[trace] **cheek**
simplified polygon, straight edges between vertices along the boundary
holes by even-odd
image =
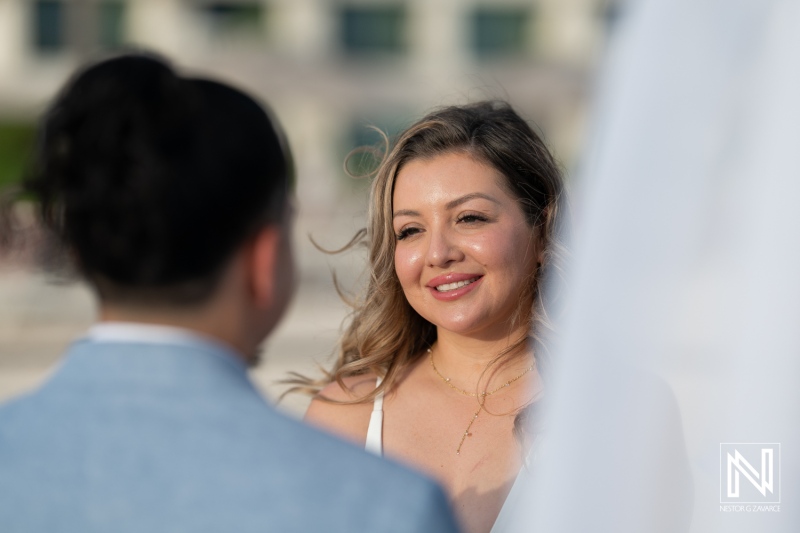
[[[398,246],[395,251],[394,261],[396,274],[404,290],[418,282],[422,271],[423,257],[420,252],[410,247]]]
[[[515,229],[495,232],[484,235],[470,244],[471,254],[485,266],[511,271],[511,276],[523,275],[527,273],[528,265],[535,262],[535,249],[533,240],[527,232],[518,231]]]
[[[536,241],[527,232],[519,235],[516,243],[512,248],[507,255],[514,269],[517,279],[521,282],[532,282],[532,277],[537,268],[537,252]]]

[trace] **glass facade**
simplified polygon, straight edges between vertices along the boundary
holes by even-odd
[[[524,54],[528,43],[528,30],[532,14],[529,8],[523,6],[495,7],[482,6],[475,9],[471,14],[471,32],[471,48],[475,56],[479,58],[492,58],[502,56],[520,56]]]
[[[98,16],[99,28],[98,34],[99,44],[104,48],[111,49],[118,48],[124,43],[124,29],[126,6],[124,2],[120,1],[103,1],[98,5],[99,11]]]
[[[73,32],[85,32],[81,36],[92,46],[98,46],[103,49],[119,48],[125,42],[125,30],[126,2],[119,0],[103,0],[93,3],[73,3],[63,0],[38,0],[32,4],[32,37],[34,49],[41,53],[58,52],[74,45],[77,37]],[[69,19],[75,24],[75,18],[67,19],[73,15],[82,15],[77,19],[93,25],[89,32],[83,27],[69,28]],[[73,13],[69,10],[95,10],[90,12],[85,11]]]
[[[352,55],[384,55],[399,54],[405,52],[407,48],[406,26],[407,22],[407,16],[405,6],[397,5],[343,6],[339,12],[341,36],[341,44],[345,52]]]
[[[38,0],[34,3],[32,16],[33,28],[32,34],[34,48],[40,52],[56,52],[62,50],[65,46],[65,6],[61,1],[53,0]]]
[[[260,2],[206,2],[202,4],[202,9],[209,21],[212,31],[219,33],[234,33],[238,32],[257,33],[262,31],[265,13],[264,4]]]

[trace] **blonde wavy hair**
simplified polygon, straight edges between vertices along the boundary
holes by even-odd
[[[430,113],[403,132],[391,148],[387,137],[384,155],[371,185],[367,228],[360,231],[342,251],[365,241],[369,250],[369,279],[362,295],[351,303],[353,310],[339,345],[337,358],[331,370],[327,371],[322,379],[312,379],[296,374],[284,382],[296,385],[288,392],[301,390],[313,394],[334,381],[347,391],[343,378],[372,373],[383,377],[381,384],[373,391],[352,401],[334,403],[359,403],[371,401],[381,392],[392,390],[399,382],[407,369],[421,358],[436,340],[436,327],[418,314],[407,301],[395,272],[394,259],[396,238],[392,225],[392,200],[396,176],[407,162],[454,152],[465,153],[499,171],[505,178],[505,186],[518,201],[533,232],[537,230],[544,250],[542,263],[532,277],[529,286],[521,288],[524,295],[519,301],[535,302],[529,313],[520,310],[518,319],[527,321],[540,371],[546,351],[545,335],[552,329],[546,300],[554,291],[542,291],[542,280],[560,271],[560,264],[565,251],[561,240],[564,193],[561,171],[543,141],[506,102],[485,101],[467,105],[446,107]],[[528,341],[526,335],[494,359],[498,361]]]

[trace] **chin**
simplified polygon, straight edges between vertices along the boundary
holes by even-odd
[[[443,320],[429,320],[438,328],[448,332],[464,336],[472,336],[479,335],[484,331],[491,327],[491,326],[472,319],[460,319],[458,320],[447,319]]]
[[[435,320],[427,319],[439,328],[448,332],[466,337],[479,337],[483,338],[492,337],[507,337],[513,330],[510,326],[511,316],[506,316],[499,320],[495,317],[481,316],[468,316],[454,317],[450,316],[445,318],[437,316]]]

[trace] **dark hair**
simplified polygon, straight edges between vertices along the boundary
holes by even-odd
[[[261,226],[282,221],[293,171],[290,155],[277,125],[253,99],[238,90],[214,81],[179,77],[164,60],[145,54],[132,54],[106,60],[77,73],[64,88],[41,121],[33,170],[23,183],[23,190],[37,200],[41,220],[68,249],[79,272],[97,287],[101,299],[185,305],[202,301],[212,293],[220,274],[233,251]]]

